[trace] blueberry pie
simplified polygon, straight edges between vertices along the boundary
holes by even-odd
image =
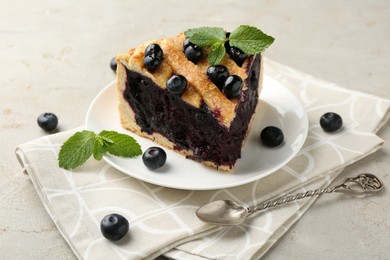
[[[260,54],[246,55],[237,48],[233,48],[234,52],[226,52],[219,64],[211,66],[207,58],[210,51],[210,47],[200,47],[191,43],[186,34],[182,33],[173,38],[165,38],[148,42],[116,56],[117,67],[116,76],[120,118],[122,126],[140,136],[149,138],[156,142],[189,158],[220,170],[231,171],[241,156],[241,150],[249,130],[249,126],[257,104],[262,85],[262,58]]]

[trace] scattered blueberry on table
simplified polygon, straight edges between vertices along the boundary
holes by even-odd
[[[101,231],[104,237],[112,241],[116,241],[119,240],[124,237],[127,233],[129,229],[129,223],[127,219],[121,215],[117,214],[109,214],[104,217],[101,222]]]
[[[151,169],[149,170],[154,170],[159,168],[163,166],[165,164],[167,157],[166,153],[162,148],[158,147],[149,147],[144,153],[142,157],[143,162],[147,168]]]
[[[267,126],[262,130],[260,135],[261,141],[265,146],[272,147],[276,147],[283,143],[284,138],[284,135],[281,129],[277,127],[273,126]]]
[[[341,127],[343,123],[341,116],[336,113],[332,112],[328,112],[321,116],[320,120],[320,124],[324,131],[328,132],[332,132],[336,131],[341,128]]]
[[[57,127],[58,123],[58,119],[56,115],[53,113],[47,112],[42,114],[37,118],[37,122],[40,127],[41,128],[46,131],[48,131],[48,132],[53,130]]]

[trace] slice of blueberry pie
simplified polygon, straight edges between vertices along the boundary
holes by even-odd
[[[117,55],[117,88],[120,118],[123,127],[143,137],[147,137],[168,148],[176,151],[191,159],[221,170],[231,171],[241,155],[241,150],[250,127],[250,123],[254,113],[262,86],[262,58],[259,51],[253,53],[241,51],[245,46],[240,44],[240,40],[244,37],[234,32],[227,34],[223,30],[223,36],[219,35],[206,43],[198,42],[202,35],[202,30],[189,33],[181,33],[173,38],[165,38],[148,42],[128,51]]]

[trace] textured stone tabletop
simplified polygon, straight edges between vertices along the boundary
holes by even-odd
[[[276,1],[234,1],[230,0],[202,1],[78,1],[37,1],[15,0],[11,1],[0,1],[0,64],[1,68],[0,81],[1,90],[0,101],[0,259],[74,259],[75,257],[47,214],[27,176],[23,175],[14,153],[14,146],[46,134],[36,124],[36,117],[43,112],[54,112],[59,118],[59,131],[68,130],[83,124],[87,109],[95,95],[108,83],[114,79],[114,74],[109,67],[110,59],[117,53],[150,39],[172,36],[188,28],[206,25],[233,29],[241,24],[255,25],[277,39],[265,55],[271,59],[347,88],[361,91],[390,99],[390,48],[390,2],[386,0],[312,1],[306,0]],[[381,150],[347,168],[338,179],[365,171],[375,173],[382,178],[387,189],[381,195],[360,200],[338,194],[321,197],[298,222],[266,255],[264,259],[390,259],[390,194],[389,190],[390,184],[390,126],[388,122],[378,134],[386,142]]]

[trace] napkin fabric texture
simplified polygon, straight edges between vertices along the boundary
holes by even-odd
[[[389,117],[390,100],[342,88],[331,83],[320,80],[291,68],[266,59],[264,73],[289,89],[302,103],[309,117],[309,132],[303,148],[290,162],[279,170],[255,182],[233,188],[205,191],[180,190],[162,187],[143,182],[120,172],[103,161],[88,160],[86,164],[72,171],[68,171],[58,167],[57,157],[60,145],[81,128],[42,137],[16,147],[16,155],[25,171],[30,177],[47,211],[77,257],[81,259],[152,259],[163,254],[168,257],[176,259],[258,259],[297,221],[316,199],[312,197],[254,215],[241,225],[232,227],[220,227],[203,223],[195,215],[195,209],[209,202],[220,199],[230,199],[248,206],[294,192],[302,192],[320,187],[327,187],[337,176],[343,168],[372,153],[381,147],[383,140],[375,134]],[[106,214],[118,213],[126,217],[130,223],[130,231],[121,241],[111,242],[103,237],[100,230],[100,221]],[[343,129],[333,133],[325,133],[319,125],[320,115],[330,111],[335,112],[341,115],[343,119]]]

